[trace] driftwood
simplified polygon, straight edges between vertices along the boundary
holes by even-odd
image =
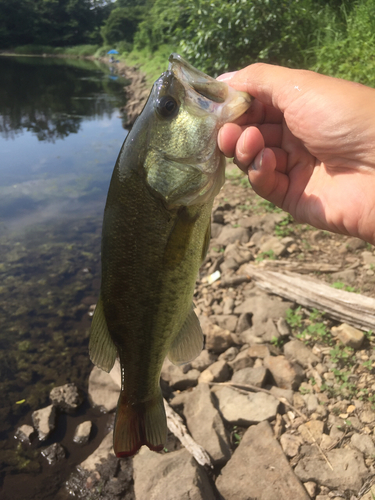
[[[183,445],[194,457],[199,464],[203,466],[208,466],[209,468],[213,468],[210,458],[204,448],[195,442],[188,432],[185,426],[181,417],[173,410],[164,398],[164,405],[166,413],[167,420],[167,424],[170,431],[180,440]]]
[[[245,267],[244,271],[252,278],[259,287],[270,293],[279,295],[287,299],[298,303],[309,308],[315,308],[324,311],[328,316],[341,322],[347,323],[357,328],[364,330],[375,330],[375,299],[359,294],[336,289],[311,277],[285,271],[283,273],[269,270],[250,264]]]
[[[331,273],[340,271],[342,269],[341,267],[326,263],[312,262],[297,262],[289,260],[264,260],[260,263],[259,267],[264,267],[270,270],[278,270],[296,272],[300,274],[306,274],[315,272],[322,273]]]

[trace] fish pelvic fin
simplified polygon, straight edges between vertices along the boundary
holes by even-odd
[[[161,451],[164,447],[167,435],[167,425],[163,399],[161,392],[158,396],[151,400],[145,402],[130,404],[122,390],[119,398],[114,433],[114,449],[116,457],[120,458],[134,456],[143,444],[153,451]]]
[[[203,347],[203,333],[198,318],[193,309],[194,305],[192,304],[191,309],[180,331],[174,340],[169,351],[168,356],[169,359],[173,364],[178,365],[186,363],[192,360],[199,355]]]
[[[91,361],[97,366],[106,372],[110,372],[115,362],[117,354],[117,350],[110,336],[106,321],[101,297],[100,296],[95,309],[90,331],[89,352]]]

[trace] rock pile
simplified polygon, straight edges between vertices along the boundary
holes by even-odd
[[[364,251],[365,243],[312,230],[308,233],[291,221],[279,212],[257,213],[249,202],[252,193],[237,184],[226,186],[213,213],[211,245],[196,289],[195,304],[205,338],[205,349],[193,362],[178,368],[166,360],[161,375],[163,389],[170,405],[182,416],[193,439],[208,452],[213,468],[209,469],[199,465],[185,449],[167,445],[160,455],[143,448],[132,460],[134,490],[127,491],[137,499],[149,498],[173,500],[189,498],[237,500],[253,498],[258,500],[285,499],[347,500],[371,499],[374,452],[375,412],[372,405],[375,382],[373,367],[372,337],[356,329],[324,319],[315,324],[310,312],[296,309],[296,305],[259,290],[243,273],[247,262],[268,258],[304,265],[315,260],[318,251],[327,270],[324,280],[359,289],[373,295],[374,276],[367,262],[375,253]],[[98,463],[114,460],[109,433],[97,455],[81,466],[86,472],[87,495],[94,492],[98,482]],[[94,369],[90,379],[90,399],[97,400],[96,388],[114,396],[118,393],[111,377]],[[353,358],[349,374],[345,370],[345,356]],[[101,476],[101,484],[109,483],[118,476]],[[124,498],[107,492],[103,498]],[[296,329],[292,321],[301,322]]]

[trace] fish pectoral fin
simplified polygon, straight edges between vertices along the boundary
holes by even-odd
[[[105,317],[101,298],[100,296],[95,309],[90,331],[89,352],[91,361],[97,366],[106,372],[110,372],[115,362],[117,354],[117,350],[110,336]]]
[[[125,392],[121,392],[118,404],[113,441],[115,454],[119,458],[133,456],[139,449],[143,445],[147,445],[152,451],[161,451],[164,447],[167,435],[167,425],[163,399],[161,392],[153,399],[138,403],[130,403],[127,399]]]
[[[181,329],[176,338],[173,342],[168,355],[169,360],[176,365],[178,365],[189,362],[199,355],[203,346],[203,333],[198,318],[195,313],[192,307]]]

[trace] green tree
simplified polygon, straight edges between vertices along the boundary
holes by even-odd
[[[124,41],[130,44],[133,43],[134,36],[137,30],[138,26],[144,15],[144,9],[140,6],[135,6],[133,7],[118,7],[112,10],[108,18],[105,22],[101,29],[101,34],[106,44],[111,45],[121,41]]]

